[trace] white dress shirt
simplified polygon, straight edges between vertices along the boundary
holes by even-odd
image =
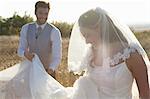
[[[61,61],[62,53],[62,47],[61,42],[62,44],[61,34],[59,30],[55,27],[54,27],[51,32],[52,49],[52,63],[50,63],[49,67],[54,70],[56,70],[58,66]],[[28,48],[26,36],[27,36],[27,32],[29,24],[25,24],[22,28],[20,33],[20,37],[18,50],[18,54],[20,57],[24,57],[24,55],[25,49],[26,49]],[[39,26],[43,27],[41,28],[44,29],[44,28],[47,23],[44,24]],[[36,27],[37,29],[39,25],[35,22],[36,23]]]

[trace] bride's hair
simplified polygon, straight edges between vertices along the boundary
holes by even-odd
[[[100,12],[100,13],[95,10],[97,9],[93,9],[89,10],[81,15],[78,20],[79,27],[83,27],[92,29],[99,28],[102,30],[104,26],[105,23],[105,26],[108,26],[104,28],[107,28],[108,29],[107,32],[109,32],[109,38],[110,36],[109,43],[111,42],[111,43],[115,42],[118,38],[118,36],[119,34],[119,38],[124,42],[127,43],[127,41],[122,33],[121,32],[123,31],[120,31],[111,19],[107,14],[107,13],[103,11],[104,12]],[[104,32],[101,32],[100,35],[100,37],[102,37],[102,33]],[[118,35],[116,35],[116,31],[117,33]],[[101,25],[98,27],[96,26]]]
[[[78,21],[80,27],[85,27],[89,28],[95,26],[98,21],[100,17],[98,13],[96,13],[93,9],[91,10],[90,10],[81,15]]]

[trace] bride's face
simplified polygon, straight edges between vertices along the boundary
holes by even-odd
[[[87,44],[89,43],[93,44],[97,44],[97,43],[99,40],[100,39],[99,30],[95,29],[85,28],[80,28],[80,30],[82,34],[85,39]]]

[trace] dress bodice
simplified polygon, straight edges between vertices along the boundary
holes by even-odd
[[[132,92],[131,91],[132,89],[133,77],[125,62],[122,63],[117,65],[113,67],[110,67],[110,70],[106,71],[104,68],[100,67],[90,68],[89,73],[88,71],[88,75],[97,86],[99,93],[100,97],[104,97],[101,99],[110,99],[108,98],[112,99],[113,96],[116,99],[131,99],[132,95],[131,94]]]

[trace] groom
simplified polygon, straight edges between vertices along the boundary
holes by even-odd
[[[45,69],[49,74],[55,78],[55,71],[57,68],[61,60],[61,53],[62,55],[61,48],[61,36],[60,32],[56,27],[51,24],[47,23],[48,14],[49,14],[50,7],[49,3],[47,3],[43,1],[37,1],[35,5],[35,14],[37,19],[36,22],[29,23],[23,26],[20,33],[20,37],[18,50],[18,54],[20,57],[24,57],[31,61],[33,60],[34,54],[32,53],[36,53],[40,59]]]

